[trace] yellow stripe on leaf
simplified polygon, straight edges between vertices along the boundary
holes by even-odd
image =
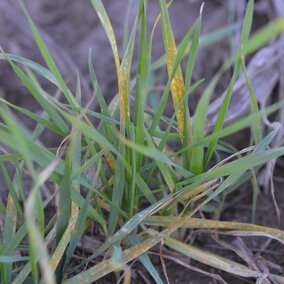
[[[172,80],[171,85],[171,92],[173,100],[175,111],[179,107],[177,114],[177,118],[178,126],[180,133],[182,142],[184,139],[185,128],[184,130],[185,123],[185,118],[186,112],[185,105],[186,107],[185,100],[180,106],[180,102],[184,99],[185,91],[185,86],[184,79],[181,67],[179,65]],[[177,55],[177,50],[168,14],[166,10],[167,6],[164,0],[160,0],[161,15],[162,29],[164,41],[164,46],[166,53],[167,65],[168,75],[171,76],[173,71],[175,62]],[[190,143],[191,139],[191,134],[190,123],[188,123],[188,136],[189,134],[188,140]],[[190,121],[188,116],[188,122]]]

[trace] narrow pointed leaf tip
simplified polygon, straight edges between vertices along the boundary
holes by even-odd
[[[202,16],[204,7],[205,2],[204,4],[204,1],[201,5],[200,10],[200,16]]]

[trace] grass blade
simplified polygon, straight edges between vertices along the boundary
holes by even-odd
[[[28,20],[31,29],[39,49],[44,59],[50,70],[56,79],[59,87],[63,93],[73,110],[77,104],[75,100],[70,91],[65,83],[63,78],[52,57],[48,50],[39,33],[26,8],[22,0],[20,0],[20,4],[25,15]]]
[[[171,76],[174,70],[174,67],[177,56],[177,50],[174,38],[171,27],[169,16],[167,12],[167,8],[166,5],[165,0],[160,0],[161,19],[163,36],[164,42],[164,47],[166,52],[167,62],[167,66],[169,77]],[[185,93],[185,87],[184,80],[181,67],[178,65],[174,73],[174,76],[171,82],[171,91],[174,104],[175,108],[177,107],[179,103],[182,99]],[[185,106],[185,102],[180,108],[177,114],[177,119],[182,142],[184,138],[185,117],[186,115]],[[188,138],[189,144],[191,139],[190,140],[191,129],[187,130],[189,136]],[[190,127],[190,122],[189,124],[185,127]],[[187,121],[188,119],[188,123],[190,119],[188,116]]]
[[[187,244],[181,242],[172,238],[165,239],[165,244],[169,247],[178,252],[190,258],[215,268],[220,269],[229,273],[240,276],[246,278],[255,277],[253,278],[258,278],[261,273],[253,270],[241,264],[213,254],[207,251],[202,250]]]
[[[112,192],[112,199],[113,205],[112,209],[110,213],[108,225],[109,234],[112,235],[114,234],[117,224],[119,218],[119,214],[118,209],[122,207],[121,206],[124,190],[125,182],[125,170],[122,163],[120,159],[118,159],[116,163],[116,167],[114,177],[114,186]],[[124,155],[125,148],[121,141],[119,148],[119,152],[123,155],[122,156]]]
[[[70,151],[71,151],[70,147],[69,147],[66,154],[66,157],[64,173],[60,187],[59,194],[59,201],[58,214],[56,230],[57,231],[56,236],[56,240],[57,244],[58,244],[64,232],[68,225],[70,217],[71,205],[71,155]]]
[[[221,70],[211,81],[201,98],[199,102],[194,116],[194,120],[192,140],[192,144],[197,143],[203,139],[205,135],[206,119],[206,115],[209,103],[210,98],[221,75]],[[199,174],[203,172],[204,146],[197,146],[192,149],[190,171],[195,174]]]
[[[265,235],[277,240],[282,244],[284,241],[284,231],[278,229],[246,223],[211,220],[205,219],[193,218],[190,216],[184,216],[183,219],[184,223],[180,226],[183,228],[209,229],[235,230],[242,231],[263,233]],[[162,226],[166,227],[173,223],[178,221],[180,217],[172,217],[166,216],[168,217],[158,216],[148,216],[144,222],[145,225],[154,226]]]

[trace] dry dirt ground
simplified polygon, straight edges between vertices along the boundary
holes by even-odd
[[[116,93],[116,78],[111,50],[104,32],[92,7],[89,0],[78,1],[62,0],[25,0],[27,7],[65,78],[72,88],[77,69],[80,73],[83,85],[83,99],[85,103],[91,98],[92,92],[88,75],[87,62],[89,49],[92,48],[94,66],[105,97],[110,101]],[[7,52],[24,56],[39,63],[44,64],[35,44],[25,18],[16,1],[8,1],[0,0],[0,46]],[[284,273],[283,248],[278,243],[261,238],[248,238],[244,244],[236,237],[227,237],[225,241],[233,241],[233,245],[238,249],[244,249],[254,262],[263,270],[276,271]],[[240,20],[244,12],[246,1],[205,0],[202,34],[204,34]],[[202,78],[209,80],[227,57],[231,48],[237,45],[239,33],[235,36],[202,50],[199,54],[194,75],[195,80]],[[38,112],[38,108],[6,63],[0,61],[0,95],[17,104]],[[220,219],[227,220],[251,222],[251,214],[252,194],[250,183],[229,196],[225,203]],[[179,42],[198,15],[202,0],[175,0],[170,10],[170,14],[177,42]],[[261,67],[267,70],[273,80],[267,89],[261,87],[259,98],[264,107],[273,99],[283,98],[284,86],[283,88],[284,67],[283,60],[277,60],[277,64]],[[269,188],[263,187],[260,195],[256,212],[256,223],[284,229],[283,217],[278,223]],[[166,267],[171,283],[215,283],[212,279],[178,265],[171,260],[166,260]],[[103,0],[114,27],[120,48],[122,48],[124,24],[127,12],[127,0]],[[263,0],[256,2],[253,29],[255,31],[279,15],[281,0]],[[199,234],[195,239],[195,243],[206,249],[213,251],[222,255],[228,255],[232,254],[232,258],[238,259],[234,253],[224,243],[216,242],[211,236]],[[281,212],[284,213],[284,196],[283,192],[284,178],[284,169],[283,160],[276,165],[275,184],[275,193]],[[153,47],[153,59],[158,58],[163,52],[160,28],[158,28]],[[149,29],[153,24],[158,14],[158,0],[149,0]],[[240,149],[248,145],[246,131],[230,140]],[[214,96],[216,98],[221,95],[227,86],[230,73],[228,73],[219,85]],[[229,283],[254,283],[241,280],[222,273],[222,277]],[[136,283],[147,283],[150,278],[141,274],[137,268]],[[135,4],[130,10],[130,23],[135,15]],[[282,45],[284,40],[280,38],[277,42],[273,42],[271,46]],[[278,119],[283,126],[284,120],[284,115],[280,111]],[[100,281],[99,283],[111,283],[115,280],[111,278]],[[54,91],[46,82],[42,82],[47,90]],[[202,269],[203,265],[191,263]],[[54,137],[49,137],[51,145]],[[194,110],[195,101],[193,100],[192,105]],[[188,260],[180,259],[189,264]],[[261,93],[265,89],[265,94]],[[265,96],[266,100],[261,100]]]

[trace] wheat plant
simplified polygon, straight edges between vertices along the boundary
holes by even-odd
[[[194,83],[192,76],[199,50],[233,33],[236,26],[230,26],[201,37],[202,10],[180,43],[176,43],[168,11],[172,3],[159,0],[160,13],[152,30],[148,30],[147,0],[140,0],[136,16],[121,58],[112,24],[101,0],[91,0],[92,5],[107,35],[114,58],[118,92],[109,105],[100,88],[92,61],[91,50],[89,57],[89,73],[96,99],[100,108],[100,113],[81,104],[82,92],[78,75],[76,91],[72,92],[62,76],[23,3],[20,2],[47,68],[20,56],[7,53],[1,49],[0,59],[7,61],[17,76],[40,107],[41,111],[36,113],[0,98],[0,138],[1,144],[0,167],[8,192],[8,198],[0,206],[1,223],[0,264],[1,283],[93,283],[111,273],[118,281],[131,282],[133,271],[132,264],[138,260],[148,273],[154,283],[168,282],[167,274],[161,275],[163,268],[163,253],[157,249],[158,244],[175,253],[217,269],[208,275],[222,282],[217,272],[221,270],[242,278],[261,279],[262,272],[249,266],[197,247],[188,241],[189,233],[197,229],[219,232],[235,231],[241,236],[262,236],[276,240],[284,245],[284,231],[247,223],[227,222],[202,218],[199,212],[205,212],[212,204],[221,203],[225,196],[257,176],[261,168],[270,161],[284,155],[284,146],[270,147],[271,143],[278,133],[278,128],[266,134],[262,126],[262,117],[276,112],[284,106],[282,101],[260,111],[246,69],[246,57],[265,45],[284,30],[284,19],[280,18],[250,35],[253,19],[254,1],[249,0],[243,22],[239,46],[209,82],[202,79]],[[251,107],[248,115],[229,124],[224,124],[234,85],[243,73],[251,95],[247,97]],[[211,98],[222,75],[229,69],[234,70],[212,131],[208,131],[206,119]],[[153,72],[163,68],[167,69],[167,81],[156,109],[152,109],[148,104],[151,84],[149,79]],[[230,145],[222,143],[222,139],[247,128],[251,129],[251,147],[237,153]],[[156,63],[152,59],[152,42],[159,22],[161,26],[165,53]],[[189,97],[200,84],[206,87],[193,114],[189,112]],[[46,129],[63,142],[56,148],[45,147],[41,137]],[[79,243],[85,235],[98,244],[85,254]],[[57,88],[57,97],[47,92],[39,82],[42,77]],[[17,116],[18,112],[35,122],[35,128],[29,129]],[[137,69],[131,72],[135,43],[138,44]],[[172,102],[174,111],[170,117],[165,114],[166,102]],[[273,274],[270,278],[283,284],[284,276]],[[153,263],[154,252],[161,256],[161,264]],[[42,194],[46,187],[52,193],[47,197]],[[185,68],[180,68],[183,61]]]

